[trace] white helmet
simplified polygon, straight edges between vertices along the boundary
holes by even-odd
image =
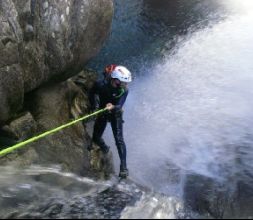
[[[117,66],[114,70],[111,75],[111,78],[117,79],[121,81],[121,82],[125,82],[128,83],[132,81],[132,78],[131,73],[126,67],[122,66]]]

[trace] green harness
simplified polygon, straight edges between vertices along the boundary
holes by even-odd
[[[125,92],[125,89],[124,88],[120,88],[120,92],[118,96],[115,96],[116,99],[117,97],[117,99],[123,96]]]

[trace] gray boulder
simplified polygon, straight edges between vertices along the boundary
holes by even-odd
[[[0,110],[0,125],[4,123],[23,107],[24,94],[33,90],[50,81],[63,81],[70,77],[78,74],[86,62],[98,53],[102,46],[110,30],[113,12],[113,5],[112,0],[67,0],[63,1],[59,0],[2,0],[0,3],[0,96],[1,103]]]

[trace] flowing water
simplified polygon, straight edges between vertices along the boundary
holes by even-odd
[[[118,1],[116,15],[112,35],[101,55],[97,58],[99,65],[92,64],[99,70],[107,63],[120,63],[129,67],[136,78],[130,88],[130,93],[125,109],[125,133],[128,150],[128,161],[131,175],[138,183],[147,186],[155,191],[179,198],[193,210],[201,214],[208,213],[213,217],[252,217],[253,181],[252,161],[253,157],[253,133],[252,129],[253,115],[252,87],[253,83],[253,3],[249,0],[227,0],[221,1],[207,0],[199,1],[195,0],[189,1],[152,0],[136,1]],[[113,144],[111,132],[108,128],[107,141]],[[117,160],[117,151],[114,156]]]
[[[115,13],[111,35],[99,55],[88,65],[100,72],[107,63],[119,63],[127,66],[133,72],[134,80],[130,87],[130,92],[125,108],[125,137],[128,149],[128,164],[132,181],[118,184],[113,180],[106,182],[97,182],[61,172],[59,168],[50,168],[34,167],[20,171],[9,167],[1,168],[0,196],[0,217],[51,217],[62,218],[66,217],[89,218],[196,218],[200,217],[209,218],[253,218],[253,133],[252,129],[253,119],[253,106],[251,85],[253,85],[253,4],[250,0],[115,0]],[[107,128],[105,141],[114,146],[111,130]],[[118,154],[113,146],[116,169],[118,169]]]

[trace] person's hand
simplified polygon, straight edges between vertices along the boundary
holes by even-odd
[[[109,103],[106,105],[106,109],[109,111],[113,110],[115,106],[113,104]]]

